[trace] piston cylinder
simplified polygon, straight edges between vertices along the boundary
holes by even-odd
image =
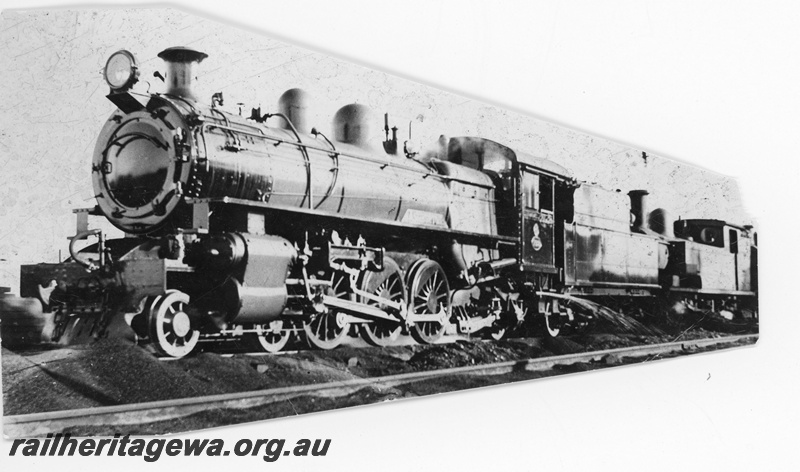
[[[236,324],[247,323],[264,324],[279,317],[286,305],[288,297],[286,285],[286,277],[297,254],[292,244],[286,239],[275,236],[259,236],[248,234],[237,235],[246,245],[247,254],[240,277],[231,277],[225,287],[226,297],[229,301],[228,321]]]

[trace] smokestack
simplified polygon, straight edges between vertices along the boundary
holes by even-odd
[[[650,193],[646,190],[633,190],[628,193],[631,203],[631,212],[634,220],[631,223],[631,231],[639,233],[645,233],[647,222],[647,196]]]
[[[185,47],[172,47],[166,49],[157,55],[167,63],[167,89],[166,93],[170,95],[196,100],[197,99],[192,90],[193,72],[194,64],[199,63],[207,57],[207,54]]]

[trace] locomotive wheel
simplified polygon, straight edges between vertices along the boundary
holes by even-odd
[[[544,325],[546,332],[551,338],[555,338],[560,334],[561,330],[561,315],[558,313],[554,313],[552,309],[552,302],[546,302],[545,312],[542,314],[544,318]]]
[[[291,337],[292,331],[289,329],[292,323],[277,319],[265,325],[261,325],[262,331],[255,336],[261,348],[265,351],[271,353],[275,353],[281,351],[288,343]]]
[[[137,343],[139,339],[149,339],[150,331],[149,332],[150,314],[159,298],[160,297],[152,296],[147,296],[140,300],[137,313],[130,318],[126,315],[126,320],[135,335]]]
[[[449,318],[450,300],[449,285],[443,269],[439,264],[431,260],[427,260],[418,265],[411,276],[410,304],[409,311],[415,314],[439,314],[443,309]],[[410,327],[410,332],[413,338],[419,343],[430,344],[439,340],[444,333],[445,325],[437,320],[428,322],[418,322]]]
[[[557,316],[561,316],[551,313],[545,314],[545,325],[548,335],[553,338],[557,337],[560,333],[561,329],[560,325],[556,319]]]
[[[406,291],[401,271],[396,262],[390,258],[384,258],[384,269],[380,272],[366,272],[362,278],[360,285],[365,292],[387,299],[404,304]],[[360,330],[362,338],[370,344],[376,346],[386,346],[397,340],[402,330],[399,316],[397,322],[377,320],[361,325]],[[376,301],[360,297],[360,302],[370,305],[394,314],[395,310]]]
[[[342,319],[343,313],[331,309],[325,312],[312,314],[309,320],[305,321],[303,326],[307,341],[310,347],[326,350],[332,349],[336,347],[346,338],[350,328],[350,324]],[[331,280],[331,285],[326,291],[326,295],[332,296],[338,298],[347,298],[349,294],[345,278],[339,274],[334,274]]]
[[[186,310],[189,300],[189,295],[176,290],[170,290],[164,295],[156,299],[150,309],[149,320],[150,339],[155,349],[161,354],[177,358],[186,356],[195,348],[199,339],[199,331],[191,327],[191,319]]]
[[[489,328],[487,333],[490,338],[496,341],[499,341],[503,339],[509,331],[507,327],[499,325],[496,323]]]

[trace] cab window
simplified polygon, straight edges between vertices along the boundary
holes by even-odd
[[[538,175],[527,172],[523,174],[523,198],[525,209],[539,209],[539,177]]]
[[[730,246],[729,248],[731,253],[736,254],[739,252],[739,245],[738,232],[734,229],[729,229],[729,242]]]
[[[699,242],[709,245],[719,247],[724,247],[724,242],[722,228],[718,227],[705,227],[700,230],[699,237]]]
[[[540,176],[539,189],[539,199],[540,209],[543,211],[553,212],[553,179],[545,176]]]
[[[523,175],[523,199],[525,208],[548,212],[552,212],[554,207],[554,191],[553,187],[554,183],[552,178],[546,176],[525,172]]]
[[[511,161],[507,157],[502,154],[496,153],[486,153],[483,157],[483,161],[482,170],[487,171],[493,171],[499,173],[505,173],[511,171]]]

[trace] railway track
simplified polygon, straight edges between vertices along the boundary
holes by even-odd
[[[66,432],[77,427],[108,427],[108,431],[124,431],[126,426],[147,424],[176,419],[213,410],[245,410],[286,401],[302,397],[331,398],[343,397],[368,388],[379,393],[388,393],[400,386],[417,382],[453,376],[491,376],[523,371],[545,371],[560,366],[601,361],[610,357],[616,360],[628,358],[643,361],[657,360],[659,357],[697,351],[701,349],[755,343],[759,335],[753,334],[718,338],[690,340],[660,344],[628,347],[539,358],[527,359],[367,378],[352,379],[319,384],[293,386],[264,390],[101,407],[94,408],[4,416],[4,433],[10,437],[34,437],[52,433]]]

